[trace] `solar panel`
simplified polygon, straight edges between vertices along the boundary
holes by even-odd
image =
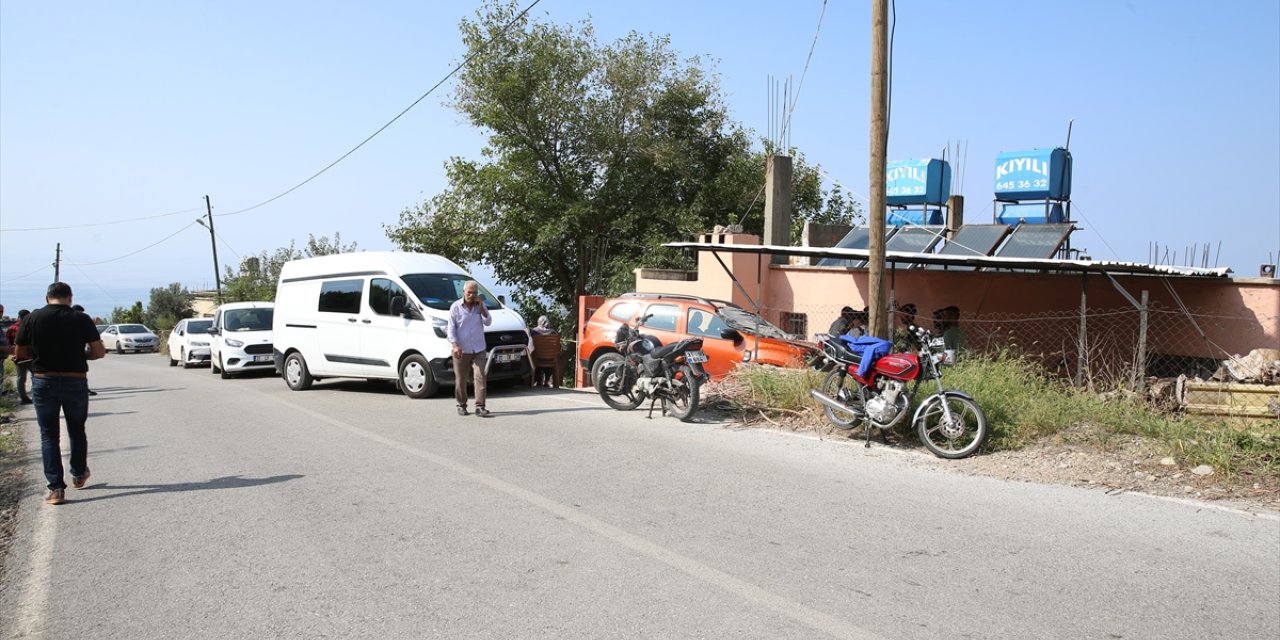
[[[990,254],[1010,232],[1011,226],[1003,224],[967,224],[961,226],[952,238],[944,244],[937,254],[942,255],[984,256]],[[949,270],[958,270],[969,271],[975,268],[963,266],[945,266]],[[944,269],[943,265],[928,265],[927,268],[936,269]]]
[[[1015,228],[1012,234],[995,255],[996,257],[1033,258],[1043,259],[1053,257],[1061,247],[1073,229],[1073,224],[1022,224]]]
[[[858,249],[865,250],[869,248],[870,236],[870,229],[866,227],[854,227],[841,240],[834,248]],[[817,266],[830,266],[860,268],[866,265],[866,261],[859,259],[835,258],[822,258],[818,261]],[[893,238],[894,229],[887,229],[886,234],[886,246],[889,238]]]
[[[939,226],[908,226],[900,229],[886,244],[886,251],[921,253],[930,252],[935,245],[939,242],[943,235],[944,228]]]

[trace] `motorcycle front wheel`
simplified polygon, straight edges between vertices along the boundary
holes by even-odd
[[[628,375],[626,362],[621,357],[614,354],[609,354],[603,357],[595,368],[595,385],[600,396],[607,405],[615,410],[626,411],[636,408],[642,401],[645,396],[635,391],[634,386],[635,375]]]
[[[690,367],[682,365],[678,370],[679,379],[673,381],[674,385],[668,401],[671,406],[670,413],[675,417],[684,422],[689,422],[698,408],[700,400],[700,378],[694,375]]]
[[[918,426],[918,435],[924,446],[937,456],[948,459],[958,459],[972,455],[984,444],[988,436],[986,417],[980,406],[969,398],[949,393],[931,398],[921,411]],[[944,409],[944,403],[950,414],[950,419]]]
[[[860,389],[863,385],[841,368],[837,368],[828,375],[822,384],[821,390],[823,394],[836,400],[848,408],[847,411],[834,409],[824,404],[823,409],[828,421],[837,428],[846,430],[851,429],[863,419],[866,414],[863,398],[865,393],[865,389]]]

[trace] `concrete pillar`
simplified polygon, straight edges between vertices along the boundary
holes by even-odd
[[[955,235],[959,228],[963,225],[964,213],[964,197],[959,195],[953,195],[948,198],[947,217],[945,222],[946,228],[945,238],[950,241]]]
[[[792,210],[792,157],[771,154],[766,161],[765,217],[764,224],[764,245],[790,246]],[[787,264],[787,256],[773,255],[771,259],[771,264]]]

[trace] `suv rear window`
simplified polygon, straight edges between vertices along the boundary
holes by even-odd
[[[644,322],[644,327],[657,330],[675,331],[679,314],[679,307],[668,304],[652,304],[646,309],[645,313],[647,317]]]
[[[608,316],[613,319],[623,322],[628,322],[640,305],[634,302],[622,302],[612,306],[608,312]]]

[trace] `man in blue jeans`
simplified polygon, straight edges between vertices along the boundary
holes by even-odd
[[[15,359],[27,361],[32,375],[31,395],[41,433],[43,466],[49,492],[45,500],[46,504],[59,505],[65,503],[65,488],[60,442],[60,414],[65,418],[70,444],[70,469],[74,488],[83,489],[90,476],[87,460],[87,439],[85,431],[89,399],[87,382],[88,360],[98,359],[106,355],[103,344],[91,317],[71,309],[72,291],[69,285],[56,281],[48,287],[45,307],[32,312],[21,325],[17,333]]]

